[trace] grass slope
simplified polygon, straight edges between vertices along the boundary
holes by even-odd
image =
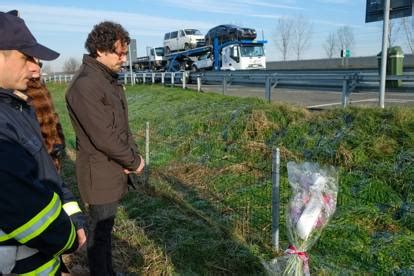
[[[317,243],[310,251],[312,272],[320,275],[364,273],[407,275],[414,272],[414,165],[414,113],[412,108],[371,109],[340,109],[314,113],[288,105],[269,104],[257,99],[228,97],[215,94],[198,94],[193,91],[157,86],[136,86],[127,88],[130,124],[140,149],[144,149],[145,122],[150,122],[151,152],[151,172],[149,186],[128,195],[118,216],[115,235],[117,247],[115,254],[117,268],[149,275],[170,274],[191,275],[242,275],[263,274],[260,259],[269,260],[277,255],[270,248],[271,211],[271,149],[275,146],[280,147],[282,160],[281,191],[282,210],[281,217],[281,248],[288,247],[285,226],[285,206],[290,196],[286,167],[286,161],[312,161],[336,166],[339,171],[339,195],[337,212]],[[64,128],[70,151],[73,155],[74,136],[67,115],[63,98],[65,86],[61,85],[50,85]],[[73,157],[65,166],[64,175],[68,182],[74,183]]]

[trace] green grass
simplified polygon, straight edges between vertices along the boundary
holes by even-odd
[[[150,187],[128,194],[118,215],[116,237],[130,254],[116,253],[117,265],[125,270],[146,274],[215,275],[242,275],[263,274],[260,259],[269,260],[277,255],[271,248],[271,216],[270,212],[271,194],[271,150],[275,145],[281,149],[282,164],[281,177],[281,246],[286,249],[288,242],[285,227],[285,206],[290,196],[286,167],[288,161],[310,161],[337,166],[339,173],[338,209],[334,217],[310,252],[312,273],[328,275],[341,273],[384,274],[408,275],[414,271],[414,165],[414,110],[408,107],[380,109],[372,108],[351,108],[312,113],[294,106],[270,104],[258,99],[228,97],[216,94],[197,93],[193,91],[157,86],[137,86],[127,88],[130,125],[140,148],[144,149],[145,122],[150,122],[151,164]],[[70,148],[74,146],[74,136],[63,101],[65,86],[50,84]],[[74,183],[73,163],[65,167],[65,177]]]

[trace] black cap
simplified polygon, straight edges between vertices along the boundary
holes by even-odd
[[[60,54],[38,43],[26,25],[23,19],[19,18],[14,11],[8,13],[0,12],[0,50],[17,50],[29,56],[37,58],[43,60],[53,60],[57,58]]]

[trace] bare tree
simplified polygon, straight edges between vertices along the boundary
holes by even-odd
[[[66,73],[75,73],[76,71],[80,66],[80,64],[75,58],[71,57],[65,61],[63,65],[63,71]]]
[[[402,27],[406,41],[406,43],[408,47],[412,54],[414,54],[414,17],[409,18],[405,17],[401,20]]]
[[[347,49],[352,50],[354,46],[355,41],[353,31],[351,27],[347,26],[343,26],[339,28],[338,27],[337,33],[337,37],[336,35],[337,41],[337,47],[339,47],[339,51],[342,49]]]
[[[334,32],[331,32],[328,36],[323,46],[326,54],[328,58],[333,58],[337,49],[337,45],[336,36]]]
[[[42,73],[48,74],[48,75],[52,73],[52,68],[50,64],[48,63],[44,64],[43,63],[42,70],[41,68]]]
[[[285,17],[283,18],[279,18],[277,24],[276,30],[275,32],[274,39],[276,46],[280,51],[283,57],[283,60],[287,60],[287,58],[289,47],[291,42],[294,20],[293,22],[292,18]]]
[[[297,60],[300,60],[301,57],[304,49],[308,46],[309,46],[310,40],[312,33],[313,26],[311,22],[301,15],[298,15],[294,20],[292,31],[292,48],[294,49]]]
[[[395,19],[389,21],[389,28],[388,39],[388,43],[389,47],[390,47],[394,46],[399,37],[399,34],[401,30],[401,24],[398,24]]]

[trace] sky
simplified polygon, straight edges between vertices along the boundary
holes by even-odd
[[[260,39],[264,38],[268,42],[265,47],[267,61],[275,61],[283,59],[275,43],[275,36],[277,24],[279,18],[303,16],[312,27],[311,38],[309,46],[303,53],[303,59],[323,58],[327,57],[322,46],[330,33],[343,26],[352,27],[355,39],[355,45],[351,56],[366,56],[375,55],[381,50],[382,30],[382,23],[365,23],[365,12],[366,0],[151,0],[124,0],[120,1],[94,0],[62,0],[48,1],[42,0],[14,1],[0,0],[0,11],[7,11],[16,8],[36,38],[41,43],[61,53],[58,59],[49,63],[53,71],[59,71],[66,60],[73,57],[80,61],[85,52],[84,43],[88,34],[95,24],[105,20],[109,20],[122,24],[129,32],[131,37],[137,40],[138,56],[144,56],[147,46],[162,46],[164,33],[182,28],[193,28],[198,29],[204,34],[211,28],[217,25],[230,23],[256,29]],[[287,59],[295,59],[293,51]]]

